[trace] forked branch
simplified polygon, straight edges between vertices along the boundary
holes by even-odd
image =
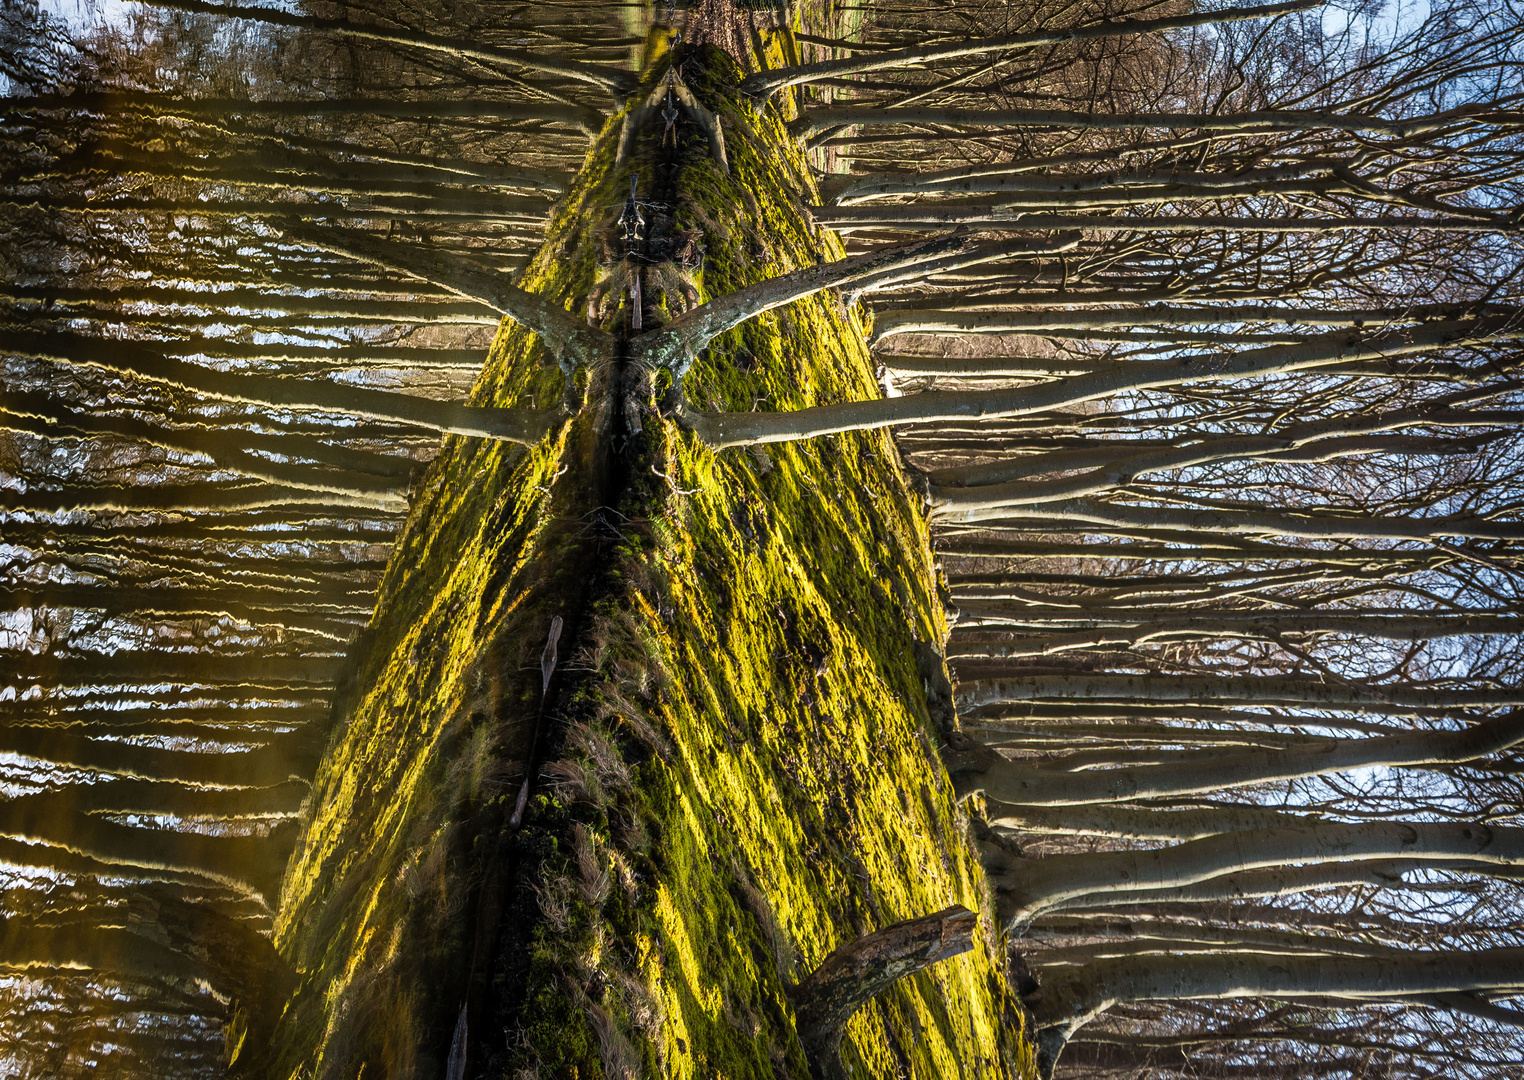
[[[785,273],[714,299],[691,310],[660,329],[643,335],[632,343],[633,358],[649,367],[666,367],[681,375],[701,349],[717,336],[755,316],[826,289],[850,285],[862,279],[938,261],[969,246],[969,238],[958,233],[906,244],[883,247],[859,256]]]

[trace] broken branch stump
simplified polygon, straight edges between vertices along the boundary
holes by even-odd
[[[941,961],[971,950],[977,920],[975,914],[958,904],[931,915],[897,923],[841,946],[791,992],[796,1018],[796,1028],[817,1080],[836,1080],[846,1075],[838,1054],[846,1023],[865,1004],[898,981]]]

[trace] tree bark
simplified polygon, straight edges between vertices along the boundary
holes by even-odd
[[[1111,892],[1131,893],[1182,888],[1225,875],[1298,863],[1309,866],[1331,862],[1395,859],[1437,863],[1467,862],[1480,866],[1514,867],[1524,863],[1524,829],[1421,823],[1324,824],[1224,833],[1161,849],[1050,856],[1022,866],[1019,873],[1006,874],[1001,882],[1003,912],[1011,928],[1022,928],[1044,912],[1083,898],[1091,903]]]
[[[1273,16],[1314,7],[1316,0],[1294,0],[1290,2],[1147,20],[1106,21],[1075,28],[962,40],[957,42],[891,51],[759,72],[741,81],[741,92],[764,100],[781,89],[824,79],[863,74],[989,52],[1006,52],[1113,36],[1161,31]]]
[[[389,420],[450,433],[534,444],[548,428],[554,412],[533,413],[523,410],[483,408],[439,402],[409,395],[323,382],[286,380],[267,376],[228,374],[170,357],[156,350],[130,342],[89,338],[70,334],[0,331],[0,347],[20,354],[51,359],[70,365],[94,367],[176,385],[220,398],[264,406],[305,408]]]
[[[985,791],[989,796],[1020,806],[1064,806],[1131,801],[1210,792],[1225,788],[1367,768],[1432,767],[1464,763],[1524,742],[1519,712],[1457,732],[1430,732],[1351,740],[1330,739],[1304,749],[1286,748],[1223,756],[1211,751],[1187,751],[1171,755],[1177,759],[1166,763],[1069,772],[1011,762],[991,752],[955,754],[949,764],[960,792]]]
[[[514,103],[470,98],[444,99],[345,98],[265,100],[230,98],[178,98],[150,92],[109,89],[31,96],[9,97],[0,102],[0,112],[11,117],[26,117],[39,112],[92,113],[145,112],[158,115],[224,116],[371,116],[415,120],[458,118],[533,121],[571,126],[587,134],[595,134],[603,127],[604,115],[592,108],[553,102]]]
[[[474,59],[493,65],[506,64],[543,72],[601,87],[618,98],[634,90],[634,78],[629,72],[605,66],[582,63],[542,51],[480,46],[469,40],[443,38],[413,30],[397,31],[378,26],[292,14],[276,9],[204,2],[200,0],[146,0],[154,6],[200,14],[228,16],[319,33],[330,33],[407,48],[423,49],[453,57]]]
[[[1088,700],[1131,703],[1244,704],[1317,707],[1359,713],[1386,713],[1394,707],[1430,710],[1468,707],[1524,707],[1524,689],[1494,688],[1427,689],[1401,685],[1368,685],[1310,681],[1273,677],[1076,674],[1072,675],[1023,675],[1013,670],[1009,675],[983,674],[962,679],[957,696],[962,709],[993,703],[1039,699]]]
[[[822,406],[781,413],[713,413],[686,411],[677,418],[714,448],[806,439],[839,432],[943,420],[1030,415],[1134,390],[1308,370],[1348,361],[1381,360],[1414,355],[1437,348],[1524,336],[1524,330],[1505,318],[1432,323],[1401,331],[1383,331],[1368,338],[1359,330],[1344,330],[1317,337],[1302,345],[1272,347],[1217,355],[1115,364],[1107,370],[1042,386],[980,392],[936,391],[889,399]],[[1137,315],[1106,317],[1138,320]]]

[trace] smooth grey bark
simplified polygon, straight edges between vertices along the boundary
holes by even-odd
[[[1083,649],[1138,645],[1168,641],[1232,638],[1275,640],[1282,634],[1309,635],[1338,634],[1399,641],[1422,641],[1461,636],[1506,636],[1524,633],[1524,617],[1508,614],[1447,615],[1431,617],[1408,615],[1263,612],[1223,612],[1208,610],[1200,614],[1132,621],[1125,617],[1063,620],[1072,623],[1093,622],[1095,626],[1065,634],[1050,633],[1040,637],[1018,637],[978,650],[961,641],[955,651],[964,658],[1042,656]],[[960,625],[993,626],[1019,624],[1028,632],[1040,630],[1027,607],[959,601]]]
[[[39,112],[94,113],[112,114],[126,111],[189,116],[379,116],[412,120],[458,118],[533,121],[573,127],[589,135],[601,131],[605,115],[587,107],[553,102],[513,103],[475,99],[453,99],[351,98],[260,100],[233,98],[178,98],[149,92],[109,89],[0,99],[0,114],[19,119]]]
[[[1513,990],[1524,984],[1524,949],[1507,947],[1474,951],[1416,952],[1396,958],[1303,958],[1229,954],[1221,957],[1175,956],[1105,960],[1056,976],[1025,1000],[1040,1028],[1062,1027],[1066,1033],[1117,1003],[1138,1001],[1323,996],[1347,1000],[1401,999],[1423,994]]]
[[[1397,708],[1433,710],[1524,706],[1524,688],[1435,688],[1400,685],[1321,682],[1283,677],[1144,675],[1123,675],[1087,672],[1064,675],[1026,675],[1018,669],[1008,674],[985,674],[978,678],[965,671],[956,693],[960,710],[989,704],[1047,699],[1128,703],[1178,703],[1191,706],[1207,704],[1247,704],[1303,707],[1378,714]]]
[[[1427,323],[1400,330],[1367,332],[1351,328],[1313,337],[1304,343],[1218,354],[1112,364],[1100,371],[1044,385],[993,391],[932,391],[902,397],[822,406],[782,413],[713,413],[684,409],[675,418],[713,448],[798,440],[839,432],[936,421],[1032,415],[1133,390],[1307,370],[1344,362],[1384,360],[1414,355],[1437,348],[1524,337],[1524,327],[1505,317]],[[1137,312],[1105,317],[1135,322],[1145,317]]]
[[[1471,316],[1509,321],[1494,324],[1499,331],[1524,317],[1524,312],[1507,305],[1432,304],[1401,307],[1338,308],[1236,303],[1211,306],[1197,304],[1161,303],[1146,306],[1118,307],[1095,311],[1064,308],[1050,311],[1001,310],[973,311],[956,309],[900,310],[881,313],[875,320],[873,342],[902,333],[1011,333],[1097,329],[1138,326],[1201,325],[1222,327],[1258,323],[1310,326],[1348,326],[1358,328],[1379,323],[1384,331],[1392,324],[1419,323],[1437,319],[1458,320]],[[1307,339],[1306,344],[1313,345],[1318,339]]]
[[[180,386],[222,399],[269,406],[303,408],[393,421],[434,430],[532,445],[545,435],[557,414],[554,410],[491,409],[441,402],[410,395],[312,380],[290,380],[267,376],[226,373],[165,355],[154,348],[128,341],[99,339],[74,334],[0,330],[0,349],[70,365],[94,367]]]
[[[1397,859],[1439,864],[1462,861],[1479,866],[1516,867],[1524,864],[1524,829],[1476,825],[1415,822],[1384,822],[1356,824],[1329,823],[1223,833],[1159,849],[1056,855],[1023,863],[1019,872],[1001,877],[1002,906],[1008,925],[1016,930],[1068,900],[1103,901],[1108,893],[1165,891],[1208,881],[1224,875],[1284,866]]]
[[[1150,530],[1199,530],[1207,533],[1291,537],[1326,540],[1391,540],[1436,543],[1450,537],[1499,541],[1524,540],[1524,521],[1493,519],[1479,516],[1385,517],[1364,515],[1355,510],[1323,513],[1316,510],[1280,512],[1255,508],[1184,509],[1102,501],[1097,499],[1056,499],[1033,509],[1004,506],[941,512],[947,519],[968,522],[995,520],[1013,521],[1027,514],[1041,515],[1051,529],[1057,522],[1122,526],[1146,533]]]
[[[1524,711],[1517,711],[1456,731],[1421,732],[1371,738],[1329,740],[1305,749],[1269,749],[1236,754],[1190,753],[1177,763],[1128,766],[1072,772],[1010,761],[991,750],[973,748],[944,755],[960,795],[980,791],[1002,802],[1033,807],[1125,802],[1211,792],[1244,785],[1322,775],[1362,768],[1453,765],[1476,760],[1524,743]]]
[[[959,194],[1017,192],[1076,194],[1119,188],[1159,188],[1180,185],[1191,188],[1232,191],[1260,184],[1325,177],[1333,172],[1332,162],[1315,160],[1295,164],[1243,170],[1235,173],[1143,171],[1139,170],[1098,173],[1034,173],[1017,168],[983,165],[920,173],[877,173],[829,178],[821,184],[822,195],[831,205],[849,205],[863,199],[898,194]]]
[[[1240,113],[1092,113],[1062,110],[1022,109],[979,110],[925,107],[873,108],[839,107],[811,108],[789,124],[790,133],[804,139],[826,129],[853,126],[915,125],[990,128],[1060,127],[1080,130],[1187,129],[1228,132],[1241,135],[1284,131],[1331,130],[1404,136],[1440,122],[1432,116],[1405,121],[1367,115],[1273,110]]]
[[[465,39],[448,39],[414,30],[390,30],[383,27],[293,14],[274,8],[211,3],[200,0],[144,0],[154,6],[200,14],[226,16],[321,33],[331,33],[407,48],[415,48],[497,65],[506,64],[544,72],[600,87],[618,98],[630,93],[636,87],[633,74],[615,67],[578,62],[544,51],[482,46]]]
[[[981,38],[856,56],[759,72],[741,81],[740,92],[764,100],[783,88],[833,78],[856,75],[984,53],[1012,51],[1120,35],[1154,32],[1273,16],[1315,7],[1320,0],[1294,0],[1290,2],[1256,7],[1229,9],[1149,20],[1106,21],[1076,28]]]
[[[1118,216],[1044,213],[997,203],[940,208],[935,203],[898,207],[816,207],[813,214],[820,223],[837,230],[886,229],[943,229],[961,226],[1002,226],[1024,230],[1085,230],[1095,232],[1165,232],[1189,234],[1228,231],[1239,233],[1331,233],[1360,230],[1411,230],[1442,233],[1517,232],[1519,227],[1504,218],[1441,217],[1416,215],[1389,215],[1324,217],[1188,216]]]
[[[987,819],[991,825],[1028,832],[1050,835],[1098,836],[1116,839],[1165,841],[1187,841],[1234,831],[1295,826],[1315,820],[1309,817],[1249,807],[1226,810],[1172,810],[1094,805],[1030,806],[991,801],[987,805]]]

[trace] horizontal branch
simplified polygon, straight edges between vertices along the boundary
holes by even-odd
[[[1356,415],[1285,427],[1272,434],[1207,436],[1184,445],[1125,439],[1090,440],[1079,448],[1024,454],[978,465],[939,470],[931,474],[931,482],[938,487],[956,488],[1004,484],[1052,472],[1089,469],[1129,478],[1141,472],[1205,462],[1236,460],[1246,457],[1262,460],[1322,460],[1323,453],[1342,453],[1347,439],[1386,433],[1413,427],[1512,429],[1524,421],[1524,410],[1472,410],[1448,408],[1441,401],[1428,407],[1398,410],[1366,416]],[[1412,444],[1422,453],[1440,452],[1441,444],[1425,439]],[[1398,451],[1403,444],[1392,444]]]
[[[1353,361],[1393,359],[1441,347],[1524,337],[1524,320],[1501,317],[1429,323],[1403,330],[1340,331],[1311,338],[1306,343],[1220,354],[1112,364],[1103,370],[1041,386],[989,391],[939,391],[894,398],[823,406],[783,413],[710,413],[684,410],[677,419],[713,448],[797,440],[840,432],[937,421],[1029,415],[1129,391],[1206,381],[1286,373]],[[1100,314],[1106,319],[1146,318],[1142,312]],[[1226,309],[1207,309],[1217,318],[1227,321]]]
[[[1114,1005],[1126,1002],[1322,996],[1351,1001],[1408,1001],[1417,995],[1518,989],[1524,980],[1524,949],[1503,947],[1473,951],[1419,951],[1388,958],[1266,956],[1256,954],[1213,956],[1166,956],[1101,960],[1054,976],[1026,1000],[1039,1028],[1061,1028],[1065,1034]]]
[[[1378,454],[1421,457],[1473,454],[1482,446],[1510,434],[1506,431],[1448,438],[1392,434],[1334,435],[1324,438],[1295,439],[1281,436],[1246,436],[1205,439],[1183,446],[1141,450],[1127,455],[1122,439],[1118,448],[1096,452],[1054,453],[1050,464],[1041,459],[1050,455],[1026,455],[994,464],[974,476],[991,477],[1028,470],[1027,476],[1090,465],[1083,458],[1111,458],[1099,467],[1056,479],[1024,479],[950,487],[933,484],[929,500],[938,512],[948,513],[1016,506],[1036,506],[1060,500],[1108,494],[1122,488],[1144,474],[1247,461],[1291,463],[1320,463],[1344,457]]]
[[[1430,711],[1460,708],[1524,707],[1524,687],[1434,688],[1402,685],[1325,682],[1277,677],[1170,675],[1120,675],[1083,672],[1070,675],[1029,675],[1017,667],[982,669],[960,664],[960,680],[956,694],[959,711],[987,704],[1044,700],[1099,701],[1137,705],[1145,703],[1282,706],[1377,714],[1406,709]]]
[[[1500,541],[1524,540],[1524,520],[1495,520],[1480,516],[1448,516],[1428,518],[1370,516],[1352,508],[1343,512],[1230,508],[1185,509],[1103,501],[1096,499],[1064,499],[1044,502],[1032,513],[1041,515],[1050,531],[1061,523],[1081,523],[1128,526],[1146,531],[1151,528],[1206,531],[1214,533],[1338,540],[1384,539],[1432,542],[1452,537]],[[942,511],[946,518],[967,522],[1007,519],[1014,515],[1011,507]]]
[[[314,409],[346,415],[382,419],[444,432],[533,445],[547,433],[560,414],[554,410],[540,411],[472,407],[392,392],[320,381],[305,381],[255,375],[225,373],[167,356],[143,344],[58,333],[0,331],[0,350],[76,366],[88,366],[176,385],[221,399],[271,406]],[[249,506],[273,505],[290,500],[273,491]],[[117,499],[130,498],[130,494],[117,489]]]
[[[513,103],[476,99],[345,98],[257,100],[234,98],[180,98],[161,94],[119,90],[99,90],[62,94],[7,98],[0,102],[0,116],[21,117],[41,112],[94,112],[114,114],[126,111],[195,116],[263,115],[268,116],[379,116],[415,120],[454,118],[523,121],[570,126],[591,135],[599,133],[606,117],[597,110],[582,106],[549,102]]]
[[[1322,0],[1292,0],[1288,2],[1256,7],[1219,10],[1157,19],[1105,21],[1082,27],[971,39],[851,57],[759,72],[744,79],[740,86],[742,93],[764,100],[783,88],[827,79],[913,66],[982,53],[999,53],[1113,36],[1162,31],[1274,16],[1318,7]]]
[[[506,64],[554,75],[600,87],[616,97],[623,97],[635,89],[635,78],[630,72],[611,67],[583,63],[542,51],[483,46],[467,39],[444,38],[414,30],[397,29],[294,14],[275,8],[206,2],[202,0],[143,0],[153,6],[199,14],[225,16],[320,33],[330,33],[407,48],[415,48],[496,65]]]
[[[1440,863],[1460,860],[1480,866],[1514,867],[1524,864],[1524,829],[1420,822],[1383,822],[1355,824],[1325,823],[1220,834],[1159,849],[1056,855],[1021,862],[1019,869],[999,881],[1008,923],[1019,928],[1063,901],[1121,891],[1166,890],[1205,881],[1224,874],[1290,865],[1393,858]]]
[[[1157,303],[1149,306],[1121,307],[1092,310],[1061,309],[1044,311],[1016,310],[895,310],[879,313],[875,320],[874,342],[901,333],[1010,333],[1099,329],[1140,326],[1227,326],[1263,323],[1309,326],[1366,326],[1479,316],[1524,321],[1524,310],[1511,305],[1439,304],[1344,309],[1244,303],[1216,306]]]
[[[548,298],[519,289],[506,280],[504,275],[456,254],[437,252],[419,245],[398,243],[351,230],[322,229],[308,224],[286,224],[279,227],[287,238],[417,277],[462,296],[482,302],[535,332],[566,369],[599,361],[612,355],[614,344],[610,335],[585,323]]]
[[[901,194],[965,194],[1013,191],[1055,194],[1074,194],[1107,189],[1156,188],[1180,186],[1206,190],[1236,190],[1247,186],[1329,176],[1335,169],[1334,162],[1316,159],[1295,164],[1245,170],[1234,173],[1120,170],[1095,173],[1032,173],[1035,163],[1023,165],[978,165],[924,172],[891,172],[840,176],[826,180],[819,189],[829,204],[842,205],[873,197]]]
[[[810,209],[817,222],[835,229],[943,229],[961,226],[1003,227],[1026,230],[1085,230],[1093,232],[1248,233],[1331,233],[1362,230],[1412,230],[1438,232],[1493,232],[1513,234],[1524,231],[1524,227],[1511,218],[1482,219],[1422,216],[1317,217],[1313,216],[1270,218],[1251,216],[1120,216],[1040,213],[999,203],[940,207],[936,204],[883,207],[817,206]]]
[[[1524,741],[1524,712],[1517,711],[1456,731],[1421,732],[1372,738],[1331,740],[1305,749],[1283,749],[1221,754],[1210,751],[1191,753],[1180,762],[1069,772],[1009,760],[993,751],[976,747],[948,756],[948,765],[960,795],[982,791],[993,799],[1021,806],[1058,806],[1124,802],[1212,792],[1245,785],[1326,775],[1364,768],[1438,767],[1471,761],[1515,747]]]
[[[1524,618],[1515,615],[1485,614],[1390,616],[1359,613],[1332,614],[1200,611],[1172,618],[1100,620],[1070,620],[1115,623],[1040,637],[1023,637],[990,645],[988,654],[1004,657],[1045,656],[1082,649],[1136,646],[1152,642],[1216,639],[1276,640],[1283,634],[1308,635],[1336,634],[1396,641],[1424,641],[1463,636],[1510,636],[1524,633]],[[959,626],[1031,625],[1030,608],[1025,605],[959,601]],[[974,657],[972,648],[964,644],[959,657]]]
[[[982,110],[939,108],[882,108],[840,107],[812,109],[788,125],[791,134],[804,139],[824,130],[850,126],[910,125],[991,128],[1061,127],[1075,129],[1125,130],[1157,128],[1219,131],[1243,134],[1247,133],[1328,129],[1355,132],[1374,132],[1402,136],[1426,121],[1407,122],[1372,116],[1331,114],[1308,111],[1265,111],[1236,114],[1198,113],[1091,113],[1057,110]]]

